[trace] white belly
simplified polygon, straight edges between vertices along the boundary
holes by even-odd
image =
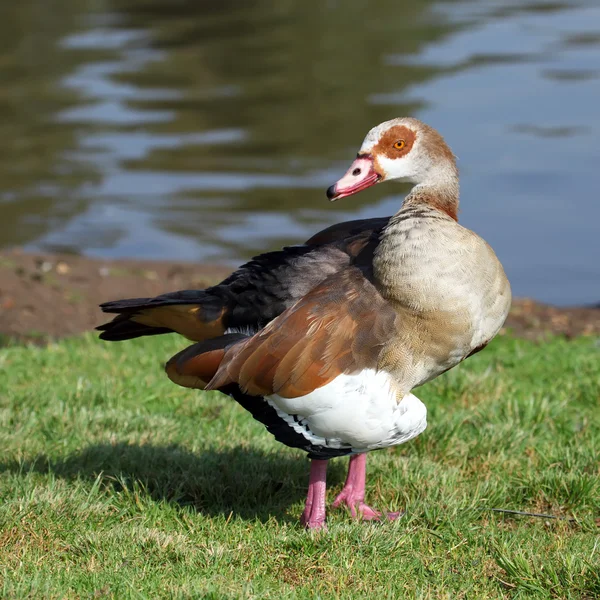
[[[412,394],[408,394],[398,403],[390,381],[390,377],[386,372],[369,369],[353,375],[341,375],[331,382],[305,396],[290,399],[275,395],[265,398],[288,424],[312,443],[334,448],[351,447],[353,452],[361,452],[403,443],[416,436],[426,428],[426,406]]]

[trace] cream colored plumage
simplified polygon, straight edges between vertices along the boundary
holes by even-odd
[[[374,285],[398,314],[396,334],[388,341],[379,358],[378,367],[392,374],[400,396],[442,373],[487,344],[497,333],[505,321],[511,302],[510,286],[501,264],[490,246],[476,234],[458,224],[459,180],[454,156],[439,133],[416,119],[401,118],[383,123],[368,133],[359,151],[360,173],[353,164],[330,195],[344,197],[347,185],[352,190],[370,175],[364,172],[364,162],[368,156],[378,183],[385,181],[406,181],[416,184],[383,232],[373,257]],[[398,151],[393,146],[399,139],[405,143]]]

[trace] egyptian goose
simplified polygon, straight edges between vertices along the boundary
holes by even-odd
[[[454,156],[438,132],[414,118],[399,118],[378,125],[367,134],[356,159],[343,177],[326,191],[332,201],[385,181],[402,181],[416,184],[393,217],[346,222],[321,231],[302,245],[258,256],[216,286],[201,290],[182,291],[151,298],[122,300],[101,305],[106,313],[120,313],[112,321],[99,327],[102,340],[120,340],[175,331],[197,342],[168,360],[165,370],[172,381],[185,387],[218,390],[233,397],[284,444],[305,450],[311,459],[308,494],[301,522],[308,528],[324,527],[327,460],[334,457],[351,455],[347,480],[333,506],[345,504],[356,518],[379,519],[382,515],[364,503],[366,452],[406,442],[426,429],[426,406],[410,392],[480,350],[496,335],[506,319],[511,299],[510,287],[501,265],[490,246],[477,235],[458,224],[459,182]]]

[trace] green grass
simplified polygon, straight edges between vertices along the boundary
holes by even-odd
[[[202,393],[175,387],[163,374],[162,363],[186,343],[177,337],[165,337],[111,345],[87,336],[41,348],[17,346],[0,348],[0,596],[4,598],[391,598],[596,598],[600,596],[600,409],[600,346],[591,338],[568,342],[556,339],[540,344],[505,337],[416,393],[429,407],[429,429],[412,443],[369,455],[367,501],[380,508],[406,508],[406,516],[392,524],[354,523],[343,510],[329,512],[327,533],[306,533],[298,524],[307,483],[308,463],[303,453],[283,447],[234,402],[215,393]],[[346,459],[331,462],[329,501],[344,482]],[[513,516],[489,511],[492,507],[553,514],[573,520]]]

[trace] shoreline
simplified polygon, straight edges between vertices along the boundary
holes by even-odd
[[[89,331],[108,319],[97,307],[101,302],[120,298],[152,296],[181,289],[203,288],[217,283],[232,271],[231,267],[171,261],[120,259],[99,259],[65,254],[27,253],[17,249],[0,251],[0,336],[11,340],[44,342]],[[571,338],[583,335],[593,336],[600,335],[600,307],[556,307],[525,298],[515,298],[503,332],[510,331],[519,337],[539,339],[552,334]]]

